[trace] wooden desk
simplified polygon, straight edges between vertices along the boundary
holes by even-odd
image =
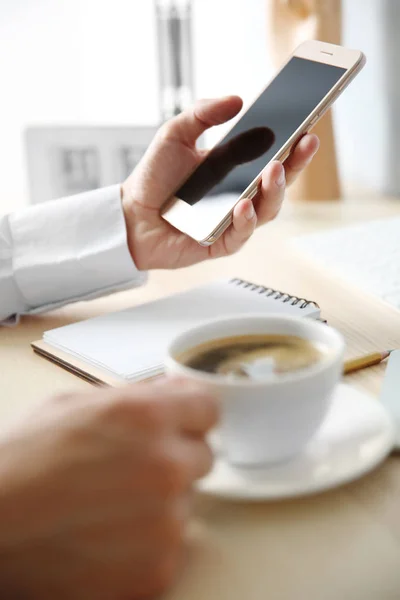
[[[167,597],[171,600],[396,600],[400,597],[400,458],[392,457],[382,467],[360,481],[334,491],[306,499],[252,505],[221,502],[199,497],[196,501],[196,518],[193,523],[188,564],[178,585]],[[0,362],[1,416],[4,420],[18,408],[65,389],[85,389],[88,385],[33,354],[28,344],[47,329],[108,311],[126,307],[220,277],[237,276],[317,300],[331,324],[338,327],[347,337],[349,357],[364,351],[400,346],[400,313],[371,297],[367,297],[294,260],[286,240],[293,235],[357,221],[400,213],[400,201],[360,197],[340,203],[286,205],[282,215],[275,223],[258,231],[246,248],[236,256],[176,272],[157,272],[152,274],[148,286],[88,303],[77,304],[44,316],[24,318],[17,329],[0,329]],[[382,365],[353,376],[348,380],[377,394],[384,370]]]

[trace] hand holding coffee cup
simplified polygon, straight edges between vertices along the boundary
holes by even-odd
[[[273,315],[251,315],[243,317],[229,317],[200,325],[178,336],[170,346],[166,360],[166,373],[183,376],[206,385],[210,391],[220,398],[222,405],[222,416],[220,425],[221,447],[226,457],[232,464],[240,466],[258,466],[290,459],[302,451],[321,425],[329,409],[333,391],[341,376],[345,346],[342,336],[332,328],[310,319]]]

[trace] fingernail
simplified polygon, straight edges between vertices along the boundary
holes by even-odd
[[[316,151],[314,151],[308,159],[307,158],[306,165],[307,165],[312,162],[312,161],[317,153],[317,149]]]
[[[249,219],[249,221],[253,219],[255,215],[255,212],[254,207],[252,201],[248,202],[245,212],[245,216],[248,221]]]
[[[315,156],[315,155],[318,151],[320,147],[320,141],[318,137],[316,135],[315,137],[317,142],[316,147],[313,153],[313,156]]]
[[[277,186],[281,187],[285,185],[286,178],[285,177],[285,170],[282,164],[280,166],[280,173],[277,177],[275,181]]]

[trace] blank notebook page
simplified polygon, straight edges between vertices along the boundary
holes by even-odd
[[[394,217],[389,219],[382,219],[344,228],[327,231],[298,238],[294,241],[296,248],[307,254],[312,260],[329,269],[335,274],[339,276],[368,293],[375,295],[392,305],[400,309],[400,217]]]
[[[157,373],[161,370],[168,343],[179,333],[203,321],[234,314],[259,313],[276,313],[315,317],[319,317],[319,309],[313,304],[238,280],[213,283],[156,301],[49,331],[44,334],[44,340],[53,346],[123,379],[132,380]]]

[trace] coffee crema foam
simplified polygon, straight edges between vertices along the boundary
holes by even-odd
[[[254,334],[255,335],[236,336],[228,337],[210,341],[193,348],[179,357],[179,361],[190,368],[207,373],[221,375],[232,378],[263,379],[272,374],[284,374],[310,368],[326,358],[328,350],[324,345],[294,335]]]

